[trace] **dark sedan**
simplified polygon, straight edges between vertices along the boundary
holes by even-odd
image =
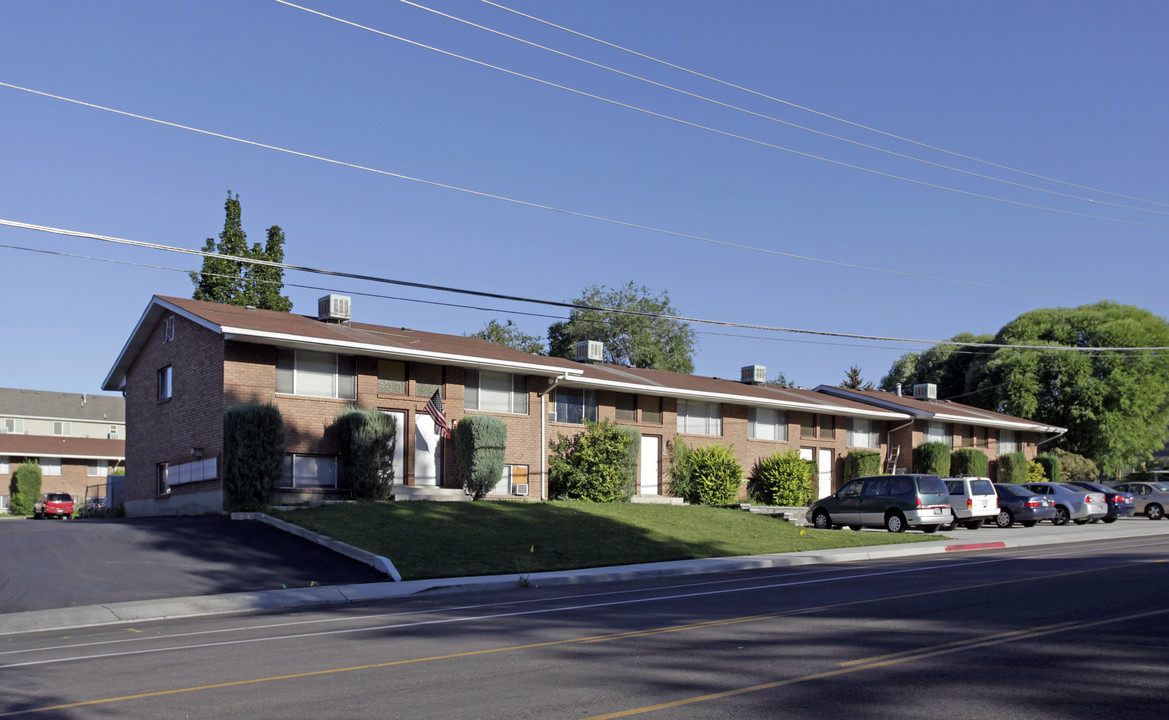
[[[1031,527],[1041,520],[1054,520],[1057,512],[1054,504],[1047,497],[1039,495],[1019,485],[996,483],[994,487],[998,498],[999,511],[993,520],[999,528],[1010,528],[1016,521],[1025,527]]]
[[[1135,513],[1135,503],[1132,493],[1127,492],[1097,483],[1082,481],[1068,481],[1067,483],[1090,491],[1103,493],[1108,506],[1108,514],[1101,520],[1106,523],[1114,522],[1119,517],[1133,517]]]

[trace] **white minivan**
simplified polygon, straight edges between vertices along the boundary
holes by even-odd
[[[952,529],[959,524],[969,529],[978,529],[987,520],[998,515],[998,498],[992,482],[988,477],[962,476],[951,478],[943,478],[950,495],[951,507],[954,518],[947,530]]]

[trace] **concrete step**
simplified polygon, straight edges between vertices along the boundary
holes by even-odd
[[[425,486],[409,487],[395,484],[393,492],[395,501],[423,501],[456,502],[471,501],[471,496],[465,493],[462,489],[444,488],[432,486]]]
[[[686,504],[681,498],[657,495],[635,495],[630,498],[630,503],[641,504],[657,504],[680,505]]]

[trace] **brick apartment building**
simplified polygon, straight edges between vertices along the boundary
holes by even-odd
[[[6,512],[12,476],[21,464],[29,461],[39,464],[42,472],[42,491],[47,492],[66,492],[80,502],[87,497],[87,488],[102,486],[99,496],[105,497],[107,476],[122,467],[125,457],[125,405],[123,397],[26,389],[0,388],[0,512]]]
[[[843,457],[854,448],[886,452],[889,432],[916,420],[909,412],[821,392],[765,386],[763,367],[746,366],[739,381],[616,366],[588,360],[597,348],[583,347],[581,361],[532,355],[477,339],[351,321],[349,297],[323,297],[316,317],[159,296],[153,297],[103,384],[103,390],[124,392],[128,425],[125,495],[128,516],[221,512],[224,410],[236,403],[275,404],[285,421],[285,470],[281,485],[282,500],[299,500],[347,495],[336,449],[325,430],[348,404],[389,413],[396,417],[395,495],[402,498],[430,493],[461,493],[453,441],[441,438],[424,406],[438,389],[448,418],[455,423],[468,413],[491,413],[508,424],[505,473],[489,497],[547,499],[548,443],[558,435],[581,431],[584,419],[609,419],[641,432],[638,495],[651,496],[668,492],[666,462],[677,438],[691,445],[718,443],[732,448],[747,472],[759,458],[790,448],[819,463],[818,494],[830,493],[840,482]]]

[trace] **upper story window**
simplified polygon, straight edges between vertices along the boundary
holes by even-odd
[[[109,427],[108,439],[117,439],[119,435],[119,425],[110,424]]]
[[[656,424],[660,425],[662,423],[661,404],[661,398],[654,396],[641,396],[640,399],[642,422],[648,424]]]
[[[800,429],[801,438],[814,438],[833,439],[835,436],[835,417],[830,415],[801,414]]]
[[[421,364],[413,363],[412,368],[415,384],[414,396],[419,397],[431,398],[436,391],[441,393],[443,382],[443,368],[437,365]]]
[[[925,421],[923,431],[923,442],[939,442],[951,447],[953,446],[953,424],[934,421]]]
[[[701,401],[680,399],[678,403],[677,426],[677,433],[717,436],[722,436],[722,413],[720,404]]]
[[[407,391],[406,368],[406,363],[401,361],[378,359],[378,392],[385,394],[405,395]]]
[[[0,421],[0,433],[9,433],[20,434],[24,432],[24,423],[23,419],[17,418],[5,418]]]
[[[93,477],[104,477],[108,475],[108,460],[90,460],[88,464],[87,475]]]
[[[485,412],[519,414],[526,415],[529,411],[528,388],[527,376],[484,370],[468,369],[466,373],[464,406],[466,410],[475,410]]]
[[[554,392],[554,422],[580,424],[587,420],[594,422],[598,420],[596,394],[594,390],[571,388],[557,388]]]
[[[0,475],[7,474],[10,472],[9,462],[9,458],[6,456],[0,456]]]
[[[53,434],[57,436],[71,436],[71,422],[67,421],[54,421],[53,426]]]
[[[46,476],[61,476],[62,461],[61,458],[44,457],[38,459],[38,463],[42,471],[42,474]]]
[[[787,441],[787,421],[785,412],[771,408],[760,408],[750,407],[748,411],[748,437],[754,439],[778,441]]]
[[[1019,445],[1017,440],[1015,431],[1009,430],[998,430],[998,447],[997,454],[1001,456],[1002,454],[1017,452],[1019,451]]]
[[[616,420],[620,422],[636,422],[637,418],[637,396],[632,394],[624,393],[617,393],[615,403]]]
[[[879,449],[880,443],[877,421],[869,419],[853,418],[848,420],[847,445],[851,447],[874,449]]]
[[[175,320],[175,316],[171,315],[164,320],[163,331],[163,341],[165,344],[174,340]]]
[[[170,400],[173,396],[173,368],[169,365],[158,370],[157,375],[157,398],[159,401]]]
[[[328,398],[356,399],[356,365],[354,356],[303,350],[279,349],[276,371],[276,393]]]

